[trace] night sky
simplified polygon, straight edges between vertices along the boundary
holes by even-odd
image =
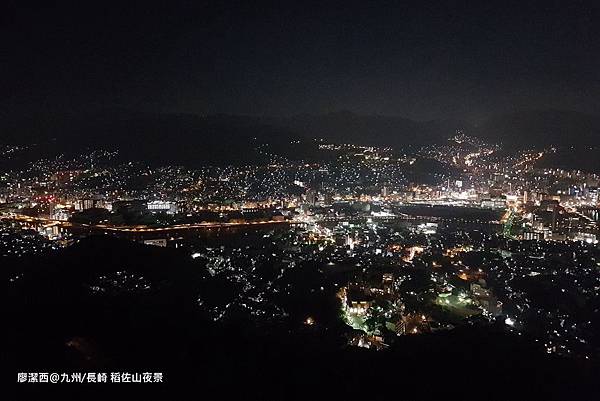
[[[129,4],[83,1],[69,5],[36,7],[12,0],[1,16],[2,43],[0,81],[3,96],[0,102],[4,113],[103,107],[122,107],[136,110],[263,115],[290,115],[302,113],[323,113],[345,109],[360,113],[394,115],[416,119],[461,118],[476,121],[491,114],[523,108],[554,108],[599,113],[600,89],[600,2],[554,1],[534,2],[415,2],[413,6],[401,1],[323,2],[186,2],[164,1],[158,6],[146,1]]]

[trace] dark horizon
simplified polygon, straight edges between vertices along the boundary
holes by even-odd
[[[585,116],[592,118],[600,118],[600,112],[594,111],[583,111],[572,108],[538,107],[516,107],[503,110],[499,110],[474,119],[463,118],[459,115],[455,115],[427,118],[414,118],[404,114],[381,113],[375,112],[371,113],[349,108],[340,108],[323,111],[314,111],[265,114],[239,113],[224,111],[180,110],[176,109],[170,110],[161,110],[148,107],[136,107],[132,105],[124,106],[106,103],[94,103],[96,104],[72,105],[44,104],[41,108],[26,110],[2,110],[4,120],[12,123],[36,117],[50,117],[54,116],[65,118],[90,115],[106,116],[127,115],[132,117],[139,116],[176,116],[200,118],[237,118],[261,121],[273,119],[282,120],[311,117],[316,118],[331,116],[349,116],[369,118],[379,118],[405,120],[417,123],[442,122],[447,121],[462,123],[470,127],[475,127],[492,119],[514,115],[534,113],[561,114],[569,114]]]
[[[4,17],[5,36],[11,40],[7,47],[6,71],[0,77],[6,95],[1,104],[5,113],[25,114],[31,111],[107,107],[121,107],[140,111],[263,116],[288,116],[300,114],[324,114],[345,109],[363,115],[399,116],[419,121],[455,118],[477,123],[494,114],[524,109],[560,109],[595,114],[600,93],[600,33],[593,21],[598,15],[598,6],[584,3],[544,2],[443,5],[434,4],[402,5],[388,3],[270,4],[248,5],[205,3],[168,5],[144,4],[95,6],[91,5],[28,7],[14,2]]]

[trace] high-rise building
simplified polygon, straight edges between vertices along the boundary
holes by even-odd
[[[81,211],[91,209],[95,207],[95,203],[94,199],[87,198],[85,199],[81,199],[77,201],[75,205],[75,209]]]

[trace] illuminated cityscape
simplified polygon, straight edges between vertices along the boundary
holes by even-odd
[[[174,166],[154,168],[138,163],[112,164],[113,152],[95,151],[70,160],[62,156],[35,161],[22,170],[7,171],[2,177],[2,255],[18,257],[70,246],[90,234],[109,234],[151,245],[186,249],[196,261],[204,261],[209,274],[243,286],[244,290],[232,302],[214,305],[200,297],[197,302],[216,320],[226,319],[233,308],[253,319],[274,321],[290,317],[277,298],[291,289],[283,285],[286,272],[308,262],[317,263],[324,276],[311,290],[334,294],[340,301],[340,315],[355,332],[348,340],[349,344],[378,348],[386,347],[396,336],[448,330],[467,322],[505,322],[508,330],[533,336],[549,352],[584,358],[599,357],[588,314],[579,319],[569,314],[569,302],[587,302],[591,308],[600,285],[600,251],[598,247],[599,175],[536,167],[536,162],[554,149],[520,151],[507,157],[496,157],[501,148],[461,134],[442,143],[421,148],[413,154],[399,154],[392,149],[312,141],[313,148],[336,153],[332,161],[312,163],[287,159],[285,155],[269,154],[274,160],[262,165],[191,170]],[[228,244],[217,249],[199,243],[194,233],[215,229],[260,232],[262,237],[251,244],[252,253]],[[276,264],[281,273],[267,282],[253,270],[265,264]],[[425,158],[448,168],[433,173],[416,171],[414,165]],[[541,286],[565,301],[564,305],[551,305],[536,293]],[[298,321],[325,325],[312,316],[297,316]],[[18,152],[23,147],[9,147],[5,153]],[[257,150],[265,152],[269,145],[261,145]],[[127,288],[128,282],[114,284]]]
[[[85,390],[115,383],[133,383],[118,398],[142,397],[133,384],[162,399],[180,399],[179,393],[209,399],[426,399],[434,394],[450,399],[592,399],[600,372],[600,125],[596,108],[599,93],[594,65],[599,44],[589,10],[506,5],[506,15],[489,8],[370,6],[365,5],[278,7],[204,5],[198,10],[187,7],[129,12],[128,5],[96,18],[70,9],[51,18],[34,7],[25,14],[32,34],[19,40],[7,87],[16,93],[5,98],[0,115],[0,262],[6,302],[8,368],[20,391],[44,392],[44,387],[78,385]]]

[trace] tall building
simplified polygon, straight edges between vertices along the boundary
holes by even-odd
[[[85,199],[81,199],[77,201],[75,205],[75,209],[81,211],[91,209],[95,207],[95,202],[93,199],[87,198]]]

